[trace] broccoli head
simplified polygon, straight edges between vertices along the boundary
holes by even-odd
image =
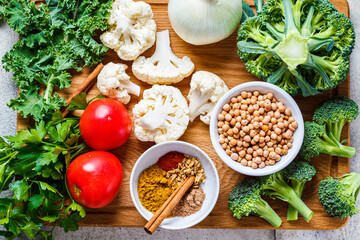
[[[277,198],[283,201],[287,202],[295,208],[305,219],[308,223],[312,218],[314,214],[305,204],[297,194],[286,182],[283,175],[283,171],[281,171],[271,175],[258,178],[259,180],[261,190],[261,194],[269,196],[273,198]]]
[[[337,141],[340,141],[341,133],[344,126],[347,122],[352,122],[358,116],[359,112],[359,108],[357,104],[352,100],[346,97],[341,96],[337,96],[326,101],[316,109],[315,114],[314,112],[313,120],[322,125],[326,125],[326,131],[328,135],[332,135]]]
[[[269,205],[268,203],[261,198],[260,193],[260,186],[259,182],[255,179],[247,179],[237,184],[237,185],[231,192],[228,199],[229,207],[235,217],[239,219],[243,216],[255,215],[264,219],[270,223],[275,229],[280,226],[282,222],[280,217],[276,213]]]
[[[340,181],[331,177],[321,181],[319,187],[319,199],[326,213],[333,217],[337,217],[342,219],[348,216],[352,216],[360,210],[356,206],[356,201],[360,188],[360,174],[355,172],[342,176]]]
[[[300,161],[294,161],[287,167],[283,170],[284,177],[285,179],[290,181],[291,182],[291,186],[299,197],[301,197],[305,187],[305,183],[312,180],[313,176],[317,173],[315,167],[306,162]],[[287,213],[288,220],[297,220],[298,218],[298,212],[293,206],[289,205],[288,210],[288,215]]]
[[[359,107],[354,101],[346,97],[340,96],[336,96],[326,101],[316,109],[313,118],[314,122],[306,122],[305,125],[304,141],[299,154],[300,158],[308,160],[312,157],[317,156],[321,153],[333,156],[344,157],[351,157],[356,153],[354,148],[343,145],[340,139],[341,137],[342,130],[345,124],[354,120],[359,115]]]
[[[352,23],[344,14],[338,12],[332,3],[328,0],[268,0],[260,9],[257,16],[252,17],[243,22],[238,31],[238,54],[245,63],[247,70],[256,76],[281,87],[292,95],[301,94],[305,96],[316,95],[325,90],[334,88],[347,77],[349,70],[349,57],[354,47],[355,41],[355,35]]]

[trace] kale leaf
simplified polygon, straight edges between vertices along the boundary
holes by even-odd
[[[27,0],[0,0],[0,16],[4,18],[13,29],[20,34],[21,38],[3,58],[4,68],[8,71],[12,71],[14,75],[13,79],[21,90],[17,99],[12,99],[8,105],[13,109],[21,113],[24,117],[31,116],[37,121],[49,116],[61,107],[66,105],[66,100],[53,91],[70,87],[71,77],[68,71],[73,70],[79,71],[85,66],[92,66],[100,62],[108,49],[93,39],[97,30],[105,31],[108,27],[107,19],[108,19],[112,1],[108,0],[46,0],[46,4],[37,5]]]

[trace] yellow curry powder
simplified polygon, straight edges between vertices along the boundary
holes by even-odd
[[[171,181],[166,178],[166,172],[160,168],[157,164],[156,164],[144,170],[141,174],[138,181],[138,194],[140,201],[144,208],[154,213],[158,210],[174,191],[171,186]]]

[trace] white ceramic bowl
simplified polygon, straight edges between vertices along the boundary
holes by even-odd
[[[197,224],[207,217],[214,207],[217,201],[220,187],[218,174],[215,166],[211,159],[207,155],[206,153],[199,148],[189,143],[178,141],[172,141],[156,145],[150,148],[140,156],[132,170],[130,181],[130,191],[133,203],[140,214],[148,221],[154,215],[150,211],[146,210],[142,205],[139,199],[137,189],[138,183],[138,179],[142,171],[156,163],[161,156],[171,151],[178,151],[199,158],[203,166],[206,177],[205,183],[201,183],[201,187],[206,195],[206,197],[200,210],[194,214],[184,217],[175,217],[164,220],[160,226],[161,228],[175,230],[188,228]]]
[[[258,81],[254,81],[238,85],[225,94],[219,101],[214,109],[210,124],[210,134],[212,143],[215,150],[218,155],[229,167],[238,172],[246,175],[255,176],[265,176],[280,171],[291,163],[297,155],[302,145],[304,134],[304,121],[300,109],[292,97],[286,92],[280,88],[272,84]],[[298,123],[298,127],[295,132],[293,146],[289,151],[287,155],[283,156],[279,162],[272,166],[267,166],[264,168],[252,169],[251,167],[243,166],[239,163],[231,159],[225,152],[218,141],[219,137],[217,123],[218,122],[217,117],[222,110],[223,105],[230,102],[231,98],[239,95],[243,91],[254,91],[256,90],[263,94],[265,93],[272,92],[277,100],[283,102],[285,106],[291,110],[293,116]]]

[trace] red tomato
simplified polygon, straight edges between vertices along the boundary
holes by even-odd
[[[123,177],[123,171],[122,166],[118,158],[111,153],[103,151],[93,151],[80,155],[70,163],[66,176],[66,182],[69,191],[74,200],[82,206],[95,209],[104,207],[113,201],[120,189]]]
[[[121,103],[113,99],[106,98],[96,100],[90,103],[83,113],[81,117],[79,126],[81,135],[87,145],[96,150],[110,150],[121,146],[127,141],[130,135],[132,126],[131,119],[127,110]]]

